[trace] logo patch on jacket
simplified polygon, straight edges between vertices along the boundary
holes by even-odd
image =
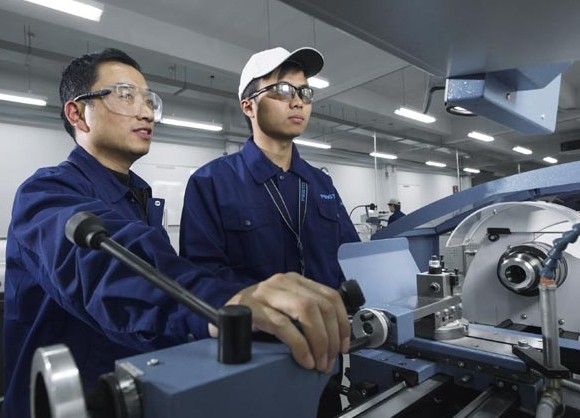
[[[320,198],[324,200],[329,200],[336,199],[336,195],[333,193],[331,194],[320,194]]]

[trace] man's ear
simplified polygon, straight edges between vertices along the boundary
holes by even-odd
[[[64,114],[67,119],[72,126],[76,129],[78,129],[83,132],[88,132],[89,128],[85,120],[84,113],[84,109],[86,105],[83,103],[71,101],[67,101],[64,106]]]
[[[250,118],[254,118],[255,114],[255,105],[254,107],[255,102],[252,100],[248,99],[244,99],[240,102],[240,106],[242,111],[246,116]]]

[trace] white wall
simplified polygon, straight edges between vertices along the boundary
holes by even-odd
[[[457,177],[444,175],[432,174],[427,175],[423,173],[399,171],[395,171],[396,181],[396,193],[393,197],[398,198],[402,204],[402,211],[407,214],[439,199],[452,194],[455,186],[458,190],[467,186],[458,184]]]
[[[311,164],[317,167],[327,167],[349,213],[355,206],[372,203],[377,204],[380,211],[388,211],[387,203],[392,197],[401,200],[404,212],[409,213],[426,205],[447,196],[452,195],[455,186],[459,191],[471,186],[470,177],[461,177],[462,185],[458,184],[457,177],[443,174],[423,173],[400,170],[393,166],[381,167],[377,169],[326,163],[322,161],[308,160]],[[360,214],[365,213],[362,208],[353,213],[353,219],[358,220]]]
[[[310,159],[309,163],[318,168],[326,167],[342,199],[345,206],[349,212],[356,206],[372,203],[377,204],[382,197],[380,193],[375,193],[375,173],[374,169],[370,168],[342,165],[327,163]],[[379,181],[383,187],[385,181]]]
[[[62,129],[58,130],[22,126],[0,123],[0,233],[0,237],[6,237],[14,195],[18,186],[39,167],[57,164],[67,156],[74,143],[72,139]]]
[[[316,167],[327,167],[349,213],[355,206],[373,203],[378,204],[380,210],[387,210],[387,201],[394,196],[400,198],[407,213],[452,193],[452,187],[458,183],[454,176],[426,174],[402,171],[390,166],[385,169],[383,165],[375,172],[374,168],[333,164],[320,159],[308,161]],[[14,194],[19,184],[39,167],[57,164],[67,156],[74,144],[71,138],[60,128],[40,128],[0,123],[0,173],[2,180],[0,186],[0,237],[6,236]],[[215,146],[188,145],[160,142],[164,138],[160,138],[152,144],[150,153],[138,161],[133,168],[135,172],[145,178],[152,186],[155,195],[166,199],[166,224],[174,244],[176,244],[179,219],[181,211],[184,190],[188,177],[197,167],[223,154],[224,146],[221,141],[217,141]],[[353,212],[353,221],[358,222],[365,209],[360,208]],[[235,151],[239,146],[230,143],[227,148],[229,152]]]
[[[179,239],[179,227],[185,189],[190,175],[199,167],[209,161],[222,155],[222,149],[196,146],[190,146],[158,142],[154,142],[151,147],[150,153],[136,162],[132,168],[137,174],[149,182],[153,190],[154,196],[165,199],[165,210],[164,225],[168,232],[174,248],[178,251]]]

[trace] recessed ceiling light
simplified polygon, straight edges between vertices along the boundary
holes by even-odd
[[[467,134],[468,138],[469,137],[480,140],[485,142],[489,142],[494,141],[494,137],[476,131],[472,131]]]
[[[329,81],[326,80],[320,77],[315,76],[313,77],[308,78],[308,82],[309,86],[320,89],[327,88],[329,85]]]
[[[544,161],[550,164],[554,164],[558,163],[558,160],[555,158],[551,157],[547,156],[549,157],[544,157],[543,160]]]
[[[446,164],[438,162],[432,161],[428,161],[424,163],[427,165],[441,168],[446,167]]]
[[[35,95],[34,94],[17,92],[6,90],[0,90],[0,100],[12,102],[17,103],[33,105],[38,106],[47,106],[47,98],[43,96]]]
[[[168,118],[163,117],[160,122],[163,124],[181,127],[218,132],[222,130],[223,128],[221,124],[212,123],[204,122],[199,122],[182,119]]]
[[[480,173],[480,170],[479,169],[469,168],[467,167],[462,170],[469,173],[472,173],[476,174]]]
[[[429,115],[418,112],[404,107],[400,107],[394,111],[395,114],[418,121],[424,123],[432,123],[436,121],[435,118]]]
[[[516,146],[512,148],[513,150],[514,151],[515,151],[522,154],[529,155],[533,153],[531,150],[520,146]]]
[[[86,1],[82,2],[74,0],[24,0],[26,1],[38,5],[53,9],[62,12],[97,22],[99,21],[103,12],[103,4],[92,1]]]
[[[393,160],[399,158],[395,155],[389,154],[384,153],[372,152],[369,155],[376,158],[388,159]]]
[[[299,139],[294,139],[293,142],[299,145],[307,146],[322,149],[330,149],[331,145],[327,143],[309,140]]]

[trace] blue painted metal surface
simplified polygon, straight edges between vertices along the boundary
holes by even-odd
[[[421,383],[437,374],[442,372],[441,365],[432,361],[416,358],[410,358],[406,355],[382,349],[365,349],[351,355],[351,382],[358,382],[365,380],[373,382],[378,384],[381,390],[385,390],[395,383],[394,372],[399,371],[405,371],[414,373],[417,379],[417,384]]]
[[[246,364],[236,365],[227,365],[216,362],[217,340],[208,339],[119,360],[117,363],[129,363],[144,373],[135,379],[142,394],[143,418],[169,417],[173,418],[274,417],[294,418],[316,416],[320,396],[329,379],[330,375],[304,369],[298,366],[291,357],[287,347],[278,343],[254,343],[252,349],[252,360]],[[158,360],[157,365],[147,365],[152,358]]]
[[[428,358],[431,356],[443,356],[454,359],[461,359],[465,362],[472,361],[470,362],[482,363],[502,369],[516,372],[525,373],[527,368],[523,361],[512,355],[505,355],[497,353],[492,353],[476,348],[457,346],[441,341],[430,340],[422,338],[414,338],[404,345],[404,351],[408,350],[420,352]]]
[[[340,265],[347,279],[356,279],[360,286],[366,299],[365,307],[376,308],[381,308],[391,301],[417,294],[416,275],[419,270],[409,251],[408,239],[403,238],[389,240],[349,243],[344,244],[339,248],[338,257]]]
[[[396,348],[400,353],[384,348],[362,350],[351,356],[351,382],[355,383],[364,380],[377,382],[382,389],[395,383],[394,375],[407,376],[411,373],[416,379],[417,385],[439,373],[454,377],[455,384],[479,391],[485,390],[491,386],[498,385],[518,393],[522,408],[532,411],[537,407],[538,395],[541,390],[541,380],[518,379],[518,376],[526,376],[529,372],[523,361],[516,356],[486,351],[478,348],[455,345],[449,343],[420,338],[414,338],[405,344]],[[501,334],[508,336],[537,337],[533,334],[479,325],[472,325],[482,330],[493,331],[501,341]],[[562,346],[580,351],[580,343],[576,341],[560,339]]]
[[[548,134],[554,132],[556,121],[560,90],[561,76],[557,77],[545,87],[531,90],[523,90],[519,91],[512,86],[504,83],[504,79],[509,77],[499,78],[504,74],[489,73],[477,78],[463,78],[447,80],[445,101],[447,105],[458,106],[526,134]],[[527,84],[519,80],[512,81],[517,84]]]

